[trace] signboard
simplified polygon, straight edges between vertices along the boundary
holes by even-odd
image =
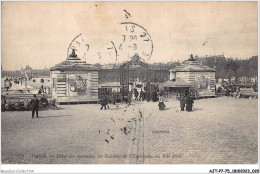
[[[206,92],[206,91],[210,92],[210,73],[208,72],[196,72],[195,75],[195,82],[194,84],[196,89],[200,92]]]
[[[90,77],[90,73],[79,73],[75,72],[73,73],[69,73],[68,76],[68,92],[70,96],[86,96],[90,95],[90,90],[91,84]]]
[[[210,73],[212,72],[196,72],[195,75],[195,82],[194,84],[196,89],[199,93],[199,96],[215,96],[215,88],[214,84],[212,87],[212,82],[210,81],[213,77]],[[214,89],[211,88],[213,87]]]

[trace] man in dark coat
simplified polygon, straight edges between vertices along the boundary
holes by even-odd
[[[33,100],[32,98],[30,103],[32,107],[32,119],[34,119],[34,113],[36,112],[37,119],[38,117],[39,119],[38,114],[38,112],[39,100],[37,99],[35,93],[33,96]]]
[[[158,100],[157,93],[158,92],[154,91],[152,93],[152,98],[153,102],[156,102]]]
[[[192,98],[189,96],[188,97],[186,100],[186,111],[189,111],[187,112],[192,111],[192,106],[194,102]]]
[[[106,111],[107,99],[103,93],[101,97],[100,103],[102,107],[99,109],[102,110],[103,108],[103,106]]]
[[[146,91],[145,94],[146,94],[146,98],[149,103],[150,99],[150,91]]]
[[[181,111],[184,111],[185,105],[185,98],[184,94],[181,94],[180,99],[180,103]]]
[[[139,102],[142,98],[142,102],[144,99],[144,92],[141,90],[143,89],[141,89],[139,97]]]
[[[139,93],[137,89],[134,90],[135,100],[138,100],[138,97]]]

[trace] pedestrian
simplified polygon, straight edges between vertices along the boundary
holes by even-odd
[[[150,93],[150,97],[149,101],[152,100],[153,100],[153,96],[154,92],[152,90]]]
[[[152,98],[153,102],[159,101],[158,100],[158,98],[157,93],[158,92],[154,91],[152,93]]]
[[[131,104],[132,92],[130,91],[129,90],[127,98],[128,104],[129,106]]]
[[[112,94],[113,101],[113,105],[115,105],[116,101],[116,93],[114,91]]]
[[[102,94],[101,98],[100,103],[102,107],[99,109],[102,110],[104,106],[104,110],[106,110],[107,100],[104,94]]]
[[[44,93],[44,88],[42,84],[41,87],[41,93]]]
[[[135,100],[138,100],[138,97],[139,93],[137,89],[134,90]]]
[[[38,94],[41,94],[42,90],[41,92],[41,89],[39,89]]]
[[[180,99],[180,103],[181,111],[184,111],[185,105],[185,95],[181,93]]]
[[[36,117],[39,118],[38,115],[38,111],[39,101],[36,96],[34,93],[33,98],[33,100],[32,98],[30,103],[32,107],[32,119],[34,119],[34,115],[36,111]]]
[[[159,96],[159,102],[158,107],[159,105],[159,110],[161,110],[165,109],[164,98],[162,94],[162,92]]]
[[[141,89],[139,97],[139,102],[142,98],[142,102],[144,99],[144,92],[141,90],[143,89]]]
[[[109,110],[109,104],[108,106],[109,100],[109,99],[106,95],[105,98],[105,102],[106,100],[105,104]]]
[[[188,95],[188,96],[186,100],[186,111],[190,112],[191,110],[192,112],[192,107],[194,102],[192,98]]]
[[[43,95],[40,101],[41,104],[44,108],[45,109],[48,104],[48,101],[45,95]]]
[[[150,100],[150,92],[148,91],[146,91],[145,95],[146,93],[146,97],[148,103]]]

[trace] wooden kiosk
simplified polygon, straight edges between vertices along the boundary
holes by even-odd
[[[50,69],[51,85],[51,90],[52,96],[56,99],[56,103],[60,104],[71,103],[96,103],[98,100],[98,73],[99,69],[96,67],[86,63],[86,61],[82,61],[77,56],[74,49],[67,60],[55,65],[55,66]]]
[[[203,65],[199,62],[194,60],[192,55],[192,53],[190,57],[190,58],[181,65],[174,68],[170,70],[170,80],[177,79],[181,79],[191,85],[191,86],[189,90],[194,93],[196,98],[205,97],[214,97],[215,95],[215,74],[216,70],[207,66]]]

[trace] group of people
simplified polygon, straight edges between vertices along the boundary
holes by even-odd
[[[225,90],[225,94],[226,96],[230,96],[232,97],[234,96],[239,98],[241,93],[240,94],[240,89],[243,88],[253,88],[256,93],[258,90],[257,86],[256,84],[250,85],[239,85],[233,84],[231,85],[223,85],[218,87],[216,91],[218,93],[222,93],[220,92],[224,89]]]
[[[50,87],[48,87],[48,92],[46,87],[45,86],[44,88],[42,84],[41,87],[38,92],[38,94],[44,94],[42,93],[49,94],[50,94]]]
[[[125,99],[126,103],[131,103],[131,99],[133,94],[134,94],[134,97],[136,101],[142,101],[146,100],[148,102],[152,100],[154,102],[158,101],[159,100],[158,95],[160,93],[154,90],[150,91],[146,91],[141,88],[140,93],[136,88],[132,91],[126,91],[124,95],[127,96],[127,99]]]
[[[240,87],[239,86],[235,87],[233,87],[229,86],[226,90],[226,94],[224,95],[234,97],[232,96],[236,95],[234,96],[239,98],[240,96]]]
[[[193,99],[191,96],[192,95],[187,94],[189,95],[186,94],[186,95],[183,93],[182,92],[179,99],[180,101],[180,105],[181,111],[184,111],[185,105],[186,107],[186,111],[190,112],[191,110],[192,112],[194,100]],[[159,105],[159,110],[164,110],[166,106],[165,106],[164,102],[164,98],[162,94],[163,93],[160,93],[159,98],[159,102],[158,107]]]
[[[104,108],[105,111],[106,109],[106,105],[109,109],[108,100],[108,99],[103,93],[101,96],[100,102],[101,106],[100,110],[102,110]]]
[[[181,111],[185,111],[184,110],[186,104],[186,111],[192,111],[194,101],[192,97],[190,95],[186,95],[182,94],[180,96],[180,105]]]
[[[180,98],[179,96],[180,104],[181,111],[184,111],[186,105],[186,111],[192,111],[193,107],[193,105],[194,101],[192,95],[188,93],[181,93]],[[103,94],[101,96],[100,102],[101,106],[100,110],[104,109],[109,108],[109,104],[108,106],[109,101],[108,97]],[[163,95],[162,91],[160,94],[159,92],[159,99],[158,97],[159,102],[158,107],[159,105],[159,110],[164,110],[166,106],[164,102],[165,101]],[[143,98],[144,93],[141,88],[140,94],[135,88],[134,93],[134,97],[136,101],[144,100]],[[130,105],[133,93],[134,92],[130,91],[127,93],[126,104]],[[115,104],[115,101],[113,101],[113,104]],[[157,93],[156,96],[157,98]]]

